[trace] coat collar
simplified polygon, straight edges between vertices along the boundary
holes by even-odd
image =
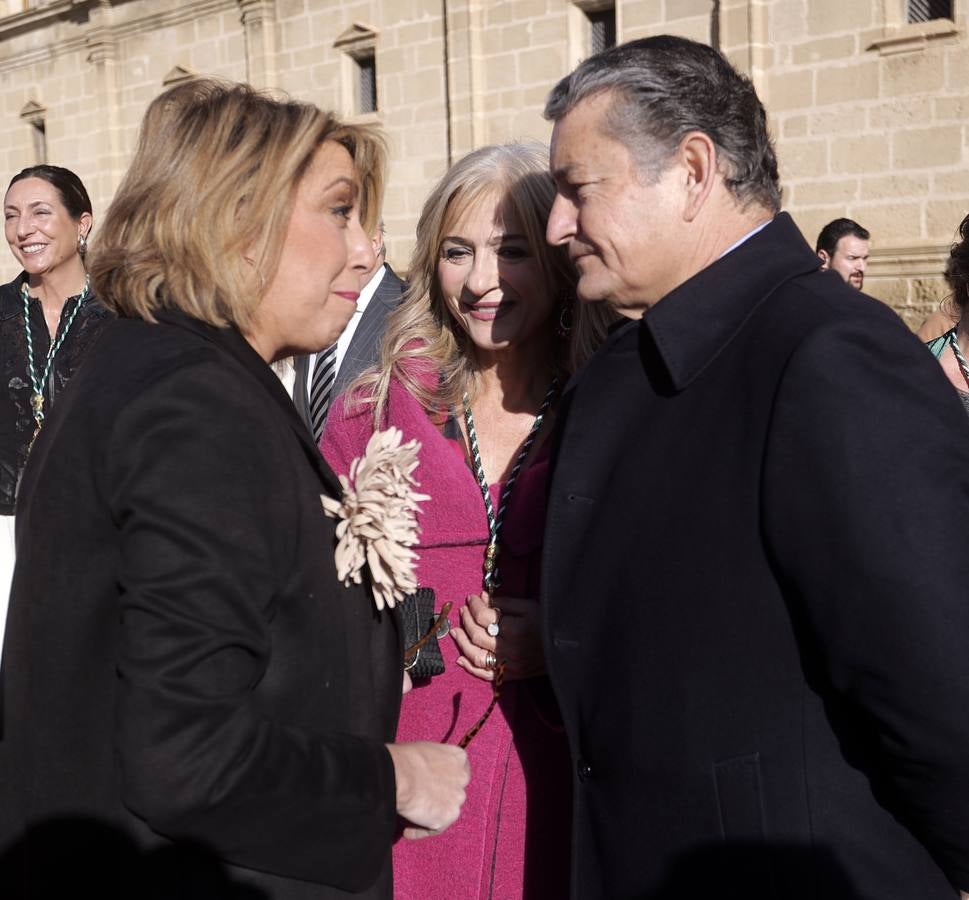
[[[788,214],[779,212],[769,224],[742,244],[669,293],[643,316],[642,325],[650,334],[666,367],[674,390],[681,390],[688,386],[735,336],[748,318],[780,285],[796,277],[819,270],[819,261]]]
[[[0,319],[5,319],[22,311],[23,304],[20,292],[21,284],[25,282],[28,276],[23,270],[13,281],[0,285]]]
[[[254,378],[279,406],[283,415],[302,446],[310,462],[318,472],[330,495],[339,498],[342,494],[342,488],[338,479],[323,458],[280,380],[234,326],[216,327],[181,312],[173,310],[164,310],[157,314],[158,321],[188,330],[210,342],[221,351],[231,356]]]

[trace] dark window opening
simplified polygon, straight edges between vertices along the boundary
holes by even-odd
[[[370,51],[355,58],[358,71],[358,113],[375,113],[378,109],[376,68],[374,52]]]
[[[952,0],[907,0],[907,22],[912,23],[918,23],[938,19],[953,19]]]
[[[44,119],[36,119],[30,123],[34,150],[35,164],[47,164],[47,150],[46,129]]]
[[[586,13],[590,24],[590,49],[592,55],[614,46],[616,42],[616,21],[614,8],[600,10]]]

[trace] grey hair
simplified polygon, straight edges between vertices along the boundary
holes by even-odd
[[[625,43],[586,59],[569,75],[558,82],[549,95],[544,112],[546,120],[558,121],[583,100],[608,91],[613,99],[602,120],[607,133],[630,151],[648,180],[657,180],[682,139],[693,130],[706,134],[715,144],[726,186],[743,206],[756,202],[775,212],[781,207],[777,160],[767,125],[767,116],[750,80],[733,68],[718,52],[703,44],[669,34]]]

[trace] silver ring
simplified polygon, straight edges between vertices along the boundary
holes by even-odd
[[[497,659],[494,653],[488,651],[485,657],[484,668],[491,670],[497,669]]]
[[[499,625],[502,614],[500,608],[492,607],[496,617],[494,622],[487,625],[486,627],[486,631],[489,636],[496,638],[500,633],[500,629]]]

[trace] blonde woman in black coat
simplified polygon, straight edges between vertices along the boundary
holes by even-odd
[[[402,641],[392,612],[375,604],[367,572],[346,588],[336,574],[334,520],[324,515],[320,495],[336,499],[341,491],[268,364],[286,355],[320,350],[334,341],[352,314],[362,273],[374,264],[368,233],[380,197],[383,150],[371,132],[342,126],[312,105],[273,101],[245,87],[200,80],[173,88],[150,105],[134,160],[107,216],[91,268],[97,295],[121,317],[103,333],[98,354],[70,386],[71,401],[44,426],[27,467],[18,518],[18,547],[3,673],[3,740],[0,744],[0,837],[8,841],[4,897],[59,895],[81,891],[101,897],[254,896],[278,898],[391,897],[390,847],[399,816],[419,833],[443,831],[458,815],[468,775],[463,750],[431,744],[393,745],[402,685]]]

